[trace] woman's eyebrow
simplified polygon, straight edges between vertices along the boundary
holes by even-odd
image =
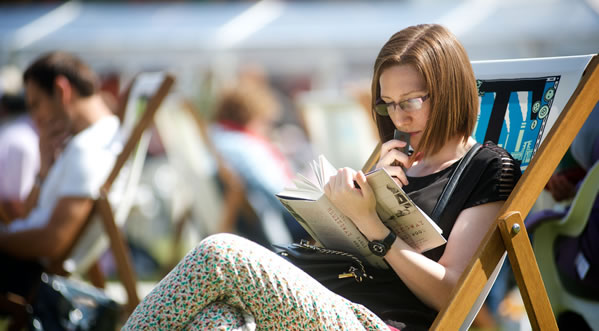
[[[400,96],[400,100],[405,98],[407,96],[418,93],[425,93],[425,91],[423,90],[416,90],[405,93]],[[381,95],[381,98],[394,99],[388,96],[382,95]]]

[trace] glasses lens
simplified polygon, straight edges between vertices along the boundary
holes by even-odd
[[[385,103],[376,104],[374,108],[377,113],[382,116],[388,116],[388,105]]]
[[[400,107],[405,111],[412,111],[421,109],[423,102],[422,98],[413,98],[404,101],[400,103]]]

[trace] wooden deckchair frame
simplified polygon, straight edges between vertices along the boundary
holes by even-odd
[[[150,127],[153,121],[154,115],[169,92],[175,80],[173,76],[167,74],[157,91],[152,96],[148,101],[145,112],[134,127],[115,163],[108,177],[100,189],[100,197],[94,201],[93,211],[79,233],[78,238],[92,221],[93,215],[97,212],[101,219],[105,230],[109,238],[111,250],[115,260],[119,277],[126,291],[128,299],[126,311],[131,312],[140,302],[136,287],[136,277],[132,264],[129,250],[115,220],[113,211],[110,203],[108,197],[112,185],[118,176],[121,170],[133,152],[145,130]],[[51,269],[56,270],[61,270],[65,261],[72,252],[77,243],[77,239],[74,239],[63,258],[53,262]],[[92,265],[91,270],[92,277],[102,277],[97,269],[97,265]],[[119,109],[123,112],[128,98],[127,96]]]
[[[251,207],[247,199],[245,187],[239,175],[230,167],[222,156],[217,150],[208,132],[208,126],[206,122],[200,115],[191,102],[186,101],[184,107],[194,120],[199,129],[201,135],[205,142],[207,148],[215,159],[217,164],[217,171],[219,178],[223,183],[224,187],[223,208],[223,215],[220,221],[220,230],[226,232],[233,232],[239,211],[250,219],[257,220],[258,217]]]
[[[588,64],[577,87],[518,183],[500,211],[494,224],[489,230],[459,280],[451,295],[448,305],[440,311],[430,330],[458,330],[461,326],[503,255],[507,252],[531,325],[534,330],[557,330],[557,326],[523,221],[576,135],[599,99],[599,55],[595,55]],[[380,156],[380,143],[362,169],[371,170]]]
[[[183,111],[187,112],[197,126],[200,134],[211,156],[215,159],[217,167],[217,175],[222,182],[224,189],[222,213],[221,217],[218,221],[218,232],[234,232],[235,227],[238,215],[241,213],[251,220],[258,220],[258,217],[247,199],[245,186],[239,176],[227,163],[217,150],[211,138],[208,133],[208,126],[205,120],[201,116],[195,106],[187,99],[183,104]],[[175,229],[174,244],[177,245],[180,241],[183,228],[191,213],[191,210],[186,210],[179,219],[175,220]],[[176,255],[179,249],[176,248],[172,250]],[[177,255],[175,261],[180,260]]]

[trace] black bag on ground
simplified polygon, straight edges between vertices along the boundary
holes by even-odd
[[[42,279],[33,308],[29,328],[31,330],[75,330],[80,331],[87,330],[114,331],[120,311],[119,305],[99,289],[78,281],[65,278],[60,276],[43,274]]]

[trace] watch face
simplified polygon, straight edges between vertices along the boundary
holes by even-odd
[[[374,254],[378,256],[383,256],[385,255],[387,251],[387,247],[381,242],[378,242],[374,241],[375,242],[369,242],[369,247],[373,254]]]

